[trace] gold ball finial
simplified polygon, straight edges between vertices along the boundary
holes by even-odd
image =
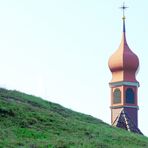
[[[124,20],[127,18],[124,16],[121,18]]]

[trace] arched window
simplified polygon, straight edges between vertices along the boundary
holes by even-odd
[[[126,103],[133,104],[135,103],[135,97],[134,92],[132,88],[128,88],[126,91]]]
[[[114,104],[121,103],[121,93],[120,88],[119,90],[118,88],[114,90],[113,95],[113,102]]]

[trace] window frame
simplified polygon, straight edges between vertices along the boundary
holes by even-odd
[[[118,88],[116,88],[113,92],[113,104],[120,104],[121,102],[121,90]]]

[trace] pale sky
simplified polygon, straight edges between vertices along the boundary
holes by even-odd
[[[121,41],[122,29],[122,12],[118,7],[122,6],[123,1],[119,0],[46,0],[1,0],[0,3],[0,86],[10,89],[15,89],[27,93],[42,97],[48,100],[62,105],[73,110],[94,116],[110,124],[110,89],[108,84],[111,79],[111,74],[108,67],[108,58],[118,47]],[[130,7],[126,12],[126,22],[127,40],[130,47],[139,57],[140,63],[140,70],[136,79],[140,82],[139,95],[139,127],[144,134],[148,136],[148,130],[147,126],[148,122],[147,116],[148,112],[148,95],[147,90],[148,86],[148,72],[147,68],[148,60],[148,16],[148,1],[145,0],[137,1],[126,0],[125,3]]]

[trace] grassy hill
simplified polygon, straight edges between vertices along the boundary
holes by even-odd
[[[86,115],[72,111],[61,106],[44,100],[40,98],[15,91],[12,91],[4,89],[0,89],[0,148],[36,148],[126,148],[137,148],[148,147],[148,138],[140,135],[130,133],[126,131],[116,128],[112,127],[98,119],[92,117],[88,115]]]

